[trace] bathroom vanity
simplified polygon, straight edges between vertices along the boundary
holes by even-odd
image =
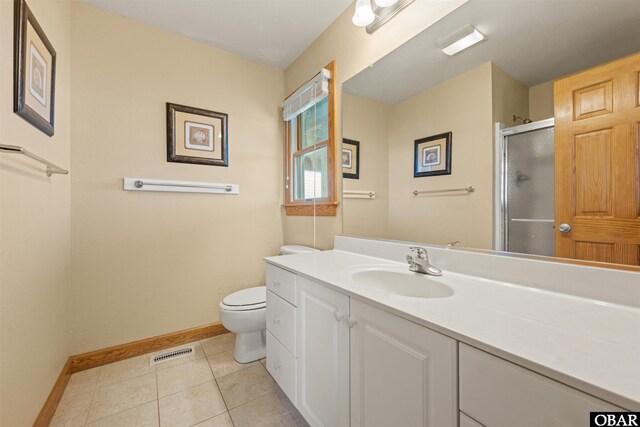
[[[335,250],[310,254],[267,258],[267,369],[311,426],[448,426],[477,427],[562,425],[567,426],[589,426],[589,411],[640,411],[640,293],[637,273],[427,246],[432,263],[444,271],[440,278],[410,272],[404,258],[409,253],[408,244],[336,236]],[[533,272],[521,278],[521,271]]]

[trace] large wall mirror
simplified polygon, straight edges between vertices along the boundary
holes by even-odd
[[[343,234],[593,261],[640,266],[640,186],[639,182],[640,98],[640,2],[636,0],[471,0],[342,85]],[[453,55],[444,53],[466,42],[450,43],[475,29],[486,39]]]

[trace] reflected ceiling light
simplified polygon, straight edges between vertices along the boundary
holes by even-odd
[[[376,5],[379,7],[389,7],[394,5],[399,0],[374,0]]]
[[[366,26],[370,24],[374,21],[375,17],[372,8],[370,0],[357,0],[354,15],[352,19],[353,24],[357,26]]]
[[[437,44],[443,51],[446,54],[451,56],[480,42],[486,39],[484,35],[471,25],[468,24],[451,34],[439,40]]]
[[[372,8],[371,0],[356,0],[356,6],[354,15],[351,21],[357,26],[362,26],[366,27],[366,33],[371,34],[384,25],[409,5],[416,0],[374,0],[375,4],[375,9]]]

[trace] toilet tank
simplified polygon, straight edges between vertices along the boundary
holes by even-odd
[[[318,250],[307,246],[297,245],[285,245],[280,248],[280,251],[281,255],[288,255],[304,253],[308,253],[313,252]]]

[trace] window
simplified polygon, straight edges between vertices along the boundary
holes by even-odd
[[[336,215],[335,138],[334,120],[335,112],[335,65],[334,61],[287,99],[284,104],[284,115],[286,135],[285,205],[286,215],[332,215]]]

